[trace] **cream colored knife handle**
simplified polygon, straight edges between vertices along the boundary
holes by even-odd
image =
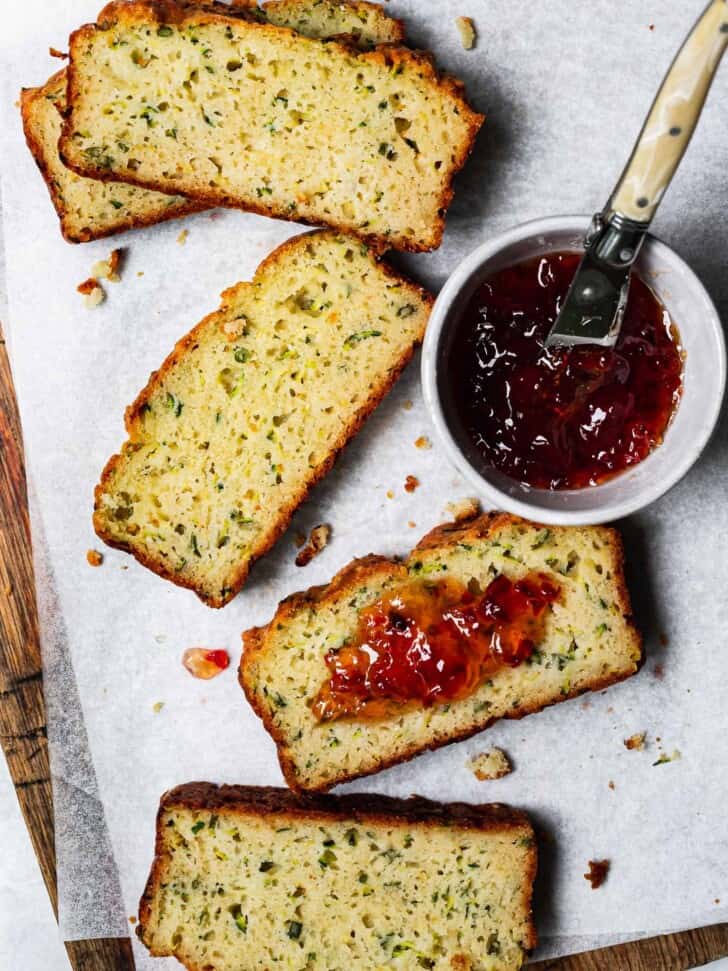
[[[728,0],[712,0],[679,51],[659,90],[631,157],[607,207],[607,212],[614,212],[640,223],[650,222],[667,188],[692,136],[714,76],[728,43]]]

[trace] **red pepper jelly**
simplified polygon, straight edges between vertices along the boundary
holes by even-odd
[[[441,368],[443,398],[452,429],[475,467],[484,461],[510,477],[531,486],[549,489],[573,489],[598,484],[642,460],[661,442],[681,395],[683,362],[678,333],[665,308],[642,279],[633,273],[622,329],[616,347],[607,349],[592,345],[546,348],[545,343],[581,258],[576,252],[559,252],[521,262],[493,274],[476,291],[457,324]]]
[[[315,699],[312,709],[318,721],[329,721],[344,717],[381,718],[404,706],[418,705],[423,707],[467,697],[501,668],[518,666],[529,659],[543,636],[547,606],[557,600],[561,592],[551,578],[536,572],[514,582],[501,574],[491,581],[484,592],[473,582],[467,587],[451,579],[410,582],[396,594],[376,601],[361,612],[355,640],[325,654],[330,675]]]

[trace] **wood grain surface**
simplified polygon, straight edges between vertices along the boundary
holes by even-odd
[[[41,665],[21,438],[13,387],[6,352],[0,328],[0,736],[18,799],[55,913],[57,900],[52,800]],[[533,964],[532,971],[686,971],[728,954],[728,923]],[[74,971],[133,971],[135,966],[129,938],[66,942],[66,948]]]
[[[0,738],[21,809],[54,911],[57,915],[57,896],[52,798],[40,649],[30,539],[29,522],[20,428],[5,345],[0,328]],[[74,971],[134,971],[134,961],[129,938],[66,942],[66,948]]]

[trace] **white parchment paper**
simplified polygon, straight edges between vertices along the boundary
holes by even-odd
[[[123,442],[123,411],[178,338],[215,306],[221,289],[249,276],[268,251],[297,229],[292,225],[234,212],[203,214],[108,241],[73,247],[63,242],[42,182],[24,145],[16,102],[19,86],[42,83],[58,65],[45,52],[97,11],[85,0],[25,0],[7,11],[3,37],[2,178],[9,314],[6,324],[32,482],[32,521],[41,617],[56,805],[61,925],[66,938],[126,934],[151,861],[155,807],[164,789],[189,780],[282,784],[273,745],[245,701],[234,679],[241,629],[268,620],[281,596],[327,579],[354,555],[403,552],[445,516],[446,503],[470,493],[437,448],[417,450],[414,439],[432,434],[421,399],[416,362],[293,521],[302,531],[323,520],[332,524],[333,542],[306,570],[296,569],[290,532],[256,569],[248,586],[230,606],[216,612],[111,549],[99,570],[86,565],[85,550],[99,545],[91,528],[92,491],[104,462]],[[505,800],[528,810],[543,833],[536,911],[545,955],[728,918],[726,635],[728,572],[727,430],[725,421],[697,468],[661,502],[624,524],[636,610],[647,635],[647,665],[637,677],[602,694],[562,705],[357,783],[349,789],[475,801]],[[489,116],[473,157],[459,180],[443,245],[437,253],[397,259],[421,280],[436,289],[463,255],[494,232],[531,217],[599,208],[614,183],[674,49],[702,7],[700,0],[678,5],[668,0],[393,0],[388,9],[407,20],[412,42],[435,50],[442,65],[465,79],[473,102]],[[701,125],[655,227],[688,258],[723,311],[728,309],[727,143],[728,66],[711,94]],[[122,283],[108,286],[108,301],[95,311],[86,310],[74,288],[115,244],[128,250]],[[229,649],[232,667],[212,683],[194,681],[180,666],[181,651],[192,644]],[[517,770],[499,782],[478,783],[465,766],[467,756],[493,743],[505,747]],[[610,880],[596,893],[582,877],[589,858],[611,858]],[[480,36],[475,51],[462,50],[453,19],[472,15]],[[648,731],[648,750],[628,752],[621,741],[637,731]],[[422,486],[411,496],[402,489],[407,474],[417,475]],[[660,752],[677,750],[681,759],[654,767]],[[139,968],[164,967],[138,951]],[[190,230],[185,246],[176,241],[182,227]]]

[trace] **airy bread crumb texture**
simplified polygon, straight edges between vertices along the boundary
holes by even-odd
[[[417,799],[402,801],[366,796],[298,803],[284,790],[208,786],[200,783],[184,786],[163,797],[158,818],[155,860],[140,907],[139,936],[154,956],[173,955],[190,969],[221,971],[276,967],[314,971],[419,971],[423,968],[444,971],[517,971],[535,942],[530,899],[537,860],[533,832],[525,816],[501,806],[441,806]]]
[[[66,101],[67,76],[65,69],[53,75],[42,87],[24,89],[21,95],[21,109],[26,141],[46,182],[60,221],[62,234],[70,242],[83,242],[185,215],[207,207],[187,199],[117,182],[105,182],[80,176],[61,163],[58,147]],[[402,42],[404,33],[400,22],[390,17],[376,4],[354,2],[340,3],[317,0],[276,0],[265,5],[266,17],[274,24],[290,27],[307,36],[324,38],[341,35],[350,36],[358,46],[367,49],[381,43]]]
[[[328,544],[331,536],[331,527],[327,524],[320,524],[312,528],[308,539],[300,550],[295,559],[296,566],[301,567],[307,566]]]
[[[628,750],[636,750],[641,751],[645,749],[646,745],[646,732],[639,732],[625,739],[623,743]]]
[[[475,518],[479,513],[481,508],[479,499],[472,497],[469,497],[447,503],[446,512],[452,517],[453,521],[457,523],[469,520]]]
[[[472,18],[465,16],[460,16],[456,18],[456,24],[461,40],[462,45],[465,50],[470,50],[475,46],[476,40],[476,35],[475,26]]]
[[[99,536],[109,544],[127,550],[156,572],[194,590],[208,604],[221,607],[242,587],[252,562],[274,543],[313,484],[327,472],[338,453],[393,384],[423,335],[431,303],[430,296],[377,260],[360,240],[326,230],[294,237],[273,253],[258,269],[252,282],[239,284],[224,292],[222,306],[184,337],[125,414],[129,440],[107,465],[96,493],[94,524]]]
[[[132,228],[178,217],[204,207],[181,197],[142,189],[116,182],[104,182],[80,176],[62,163],[58,151],[58,142],[62,127],[61,111],[65,110],[66,69],[54,74],[41,88],[24,89],[21,93],[21,109],[26,141],[47,184],[52,201],[60,220],[62,234],[68,242],[83,242],[100,238]]]
[[[100,23],[85,25],[71,35],[68,86],[69,109],[59,145],[62,159],[80,174],[136,184],[151,189],[181,193],[204,203],[228,205],[303,222],[331,225],[397,248],[426,251],[439,245],[452,192],[452,178],[468,156],[483,118],[467,106],[460,82],[438,75],[429,56],[387,44],[363,53],[353,45],[304,37],[288,29],[163,2],[136,0],[109,4]]]
[[[491,514],[469,522],[443,525],[426,536],[403,563],[374,556],[352,562],[328,585],[286,598],[269,625],[246,631],[239,676],[246,695],[277,743],[280,762],[288,784],[298,790],[321,790],[410,758],[418,753],[469,736],[501,718],[517,718],[589,690],[599,689],[636,673],[641,661],[641,639],[631,620],[629,597],[624,583],[622,545],[617,531],[603,527],[542,527],[505,514]],[[549,607],[543,639],[526,664],[501,669],[468,698],[426,708],[409,707],[381,720],[344,719],[319,723],[310,706],[329,674],[324,655],[355,635],[361,609],[418,577],[425,583],[444,576],[484,589],[495,576],[503,574],[514,580],[536,570],[552,578],[561,588],[561,598]]]
[[[83,296],[84,306],[89,309],[93,309],[101,304],[106,298],[106,293],[99,281],[94,277],[89,277],[77,286],[76,290]]]
[[[510,761],[505,752],[498,748],[494,748],[473,756],[468,760],[468,765],[474,776],[480,781],[487,781],[501,778],[511,773],[512,769]]]
[[[401,21],[389,16],[379,4],[354,0],[270,0],[261,6],[267,21],[277,26],[288,27],[305,36],[316,38],[349,37],[362,49],[368,49],[379,44],[402,44],[405,40],[404,26]]]
[[[111,251],[109,257],[105,260],[100,260],[95,263],[92,268],[92,276],[98,280],[105,279],[114,283],[120,282],[121,278],[120,274],[120,270],[122,259],[122,250],[117,248]]]

